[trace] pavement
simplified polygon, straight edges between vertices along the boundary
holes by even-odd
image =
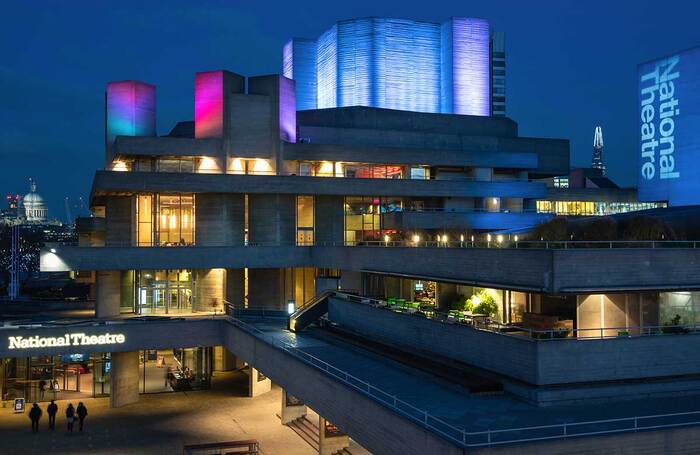
[[[290,428],[281,424],[278,416],[281,402],[281,390],[274,385],[271,392],[252,398],[241,396],[241,387],[229,382],[236,380],[217,375],[211,390],[141,395],[139,403],[116,409],[109,408],[109,398],[99,398],[83,400],[88,409],[84,432],[77,432],[77,421],[73,433],[67,433],[64,412],[68,402],[64,400],[57,401],[59,408],[55,431],[48,430],[47,403],[40,404],[44,412],[41,420],[39,433],[33,435],[27,413],[14,415],[10,406],[0,409],[0,454],[66,454],[85,453],[116,454],[182,454],[184,444],[192,444],[255,439],[259,441],[262,455],[310,455],[318,453]]]

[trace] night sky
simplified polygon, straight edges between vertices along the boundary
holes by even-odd
[[[166,134],[177,120],[193,119],[193,84],[195,71],[227,69],[246,75],[280,73],[281,45],[292,36],[315,37],[339,19],[369,16],[387,16],[439,22],[451,16],[484,17],[491,22],[492,29],[506,32],[507,60],[507,115],[519,123],[521,135],[571,139],[572,166],[590,165],[594,126],[602,124],[605,142],[604,156],[611,177],[624,186],[636,184],[636,65],[641,62],[700,44],[700,4],[688,1],[547,0],[429,1],[261,1],[137,2],[117,1],[12,1],[3,2],[0,25],[0,193],[28,191],[27,177],[36,177],[40,193],[48,200],[51,216],[66,219],[62,201],[67,195],[74,204],[79,196],[87,197],[95,170],[104,166],[103,110],[105,82],[112,80],[137,79],[157,85],[158,134]]]

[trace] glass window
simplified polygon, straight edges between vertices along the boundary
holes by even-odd
[[[136,238],[137,240],[137,246],[153,246],[153,218],[154,214],[153,207],[153,195],[139,195],[136,199],[136,210],[137,232]]]
[[[194,195],[158,195],[158,245],[163,246],[185,246],[194,244]]]
[[[314,241],[314,196],[297,196],[297,211],[296,215],[297,225],[297,245],[313,245]]]
[[[380,198],[376,197],[346,197],[344,206],[345,210],[345,241],[349,244],[353,245],[365,241],[377,241],[382,240],[381,218],[382,206]]]

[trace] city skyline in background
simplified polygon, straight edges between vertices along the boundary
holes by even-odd
[[[104,91],[107,81],[130,79],[144,80],[157,86],[158,134],[166,134],[178,121],[194,119],[194,71],[226,69],[247,75],[280,73],[282,48],[289,37],[316,36],[340,19],[365,16],[383,16],[432,21],[460,15],[485,18],[498,30],[505,32],[507,56],[507,116],[518,122],[522,136],[547,136],[571,140],[571,167],[589,167],[594,126],[602,125],[605,136],[604,160],[610,177],[622,186],[636,185],[637,138],[636,68],[643,61],[700,43],[700,32],[694,28],[692,11],[668,7],[651,17],[643,13],[653,4],[630,11],[624,6],[590,1],[585,7],[571,2],[540,2],[534,6],[505,1],[463,6],[455,2],[440,2],[427,11],[423,5],[408,5],[390,1],[378,6],[367,2],[329,7],[321,2],[305,2],[305,9],[280,3],[277,8],[262,8],[235,2],[209,2],[206,7],[179,1],[166,11],[133,3],[91,5],[80,1],[67,6],[32,2],[10,5],[1,32],[6,65],[0,65],[0,96],[5,102],[0,105],[0,177],[2,193],[25,193],[29,177],[35,178],[48,205],[51,217],[63,219],[64,199],[76,200],[89,194],[91,172],[104,166]],[[651,33],[660,23],[674,24],[673,34]],[[36,23],[34,34],[21,32],[24,23]],[[620,36],[619,23],[626,22],[625,36]],[[23,36],[22,46],[16,46],[17,36]]]

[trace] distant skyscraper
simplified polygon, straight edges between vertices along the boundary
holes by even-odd
[[[491,115],[496,116],[506,116],[506,87],[505,76],[506,70],[505,37],[503,32],[492,32],[491,37],[490,55],[491,65]]]
[[[593,151],[592,168],[600,169],[603,175],[605,176],[606,168],[603,162],[602,156],[603,150],[603,141],[602,130],[601,126],[596,126],[595,129],[594,136]]]

